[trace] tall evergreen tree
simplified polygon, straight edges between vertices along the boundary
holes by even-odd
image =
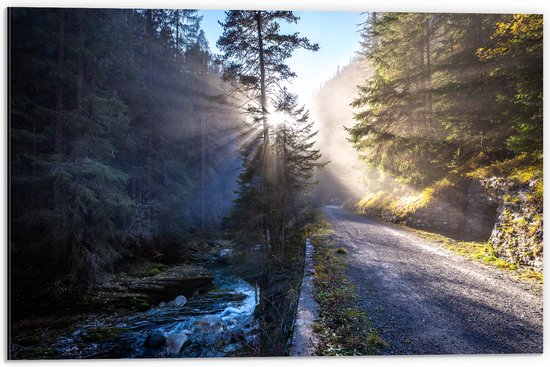
[[[415,185],[427,185],[473,160],[498,160],[512,153],[511,148],[517,139],[512,136],[528,136],[527,128],[523,129],[526,134],[516,133],[530,124],[525,121],[539,121],[529,126],[540,126],[540,118],[535,117],[541,109],[533,108],[514,125],[510,123],[510,116],[519,116],[519,111],[527,111],[527,105],[534,106],[541,99],[535,79],[530,77],[512,87],[510,70],[506,65],[514,62],[531,75],[540,75],[541,55],[534,51],[528,56],[528,50],[536,50],[540,43],[539,32],[501,22],[508,16],[488,14],[449,14],[385,13],[370,17],[365,27],[363,47],[365,56],[372,66],[373,76],[359,88],[359,95],[352,105],[359,110],[356,115],[357,124],[350,130],[351,141],[370,164],[398,178],[403,182]],[[532,62],[527,62],[513,52],[503,57],[497,55],[502,48],[487,46],[498,44],[495,26],[513,29],[517,32],[516,40],[524,39],[526,48],[518,47]],[[518,95],[527,96],[519,90],[533,92],[522,107]],[[532,129],[533,136],[541,136],[540,130]],[[503,109],[500,101],[508,100],[507,108]]]
[[[236,86],[245,98],[245,104],[251,120],[250,127],[253,130],[243,149],[244,170],[240,177],[240,190],[234,217],[242,217],[245,213],[238,213],[239,210],[247,212],[249,226],[262,229],[265,244],[270,243],[272,248],[281,243],[281,237],[274,234],[276,220],[273,216],[274,210],[273,183],[270,178],[274,165],[274,154],[271,148],[270,137],[269,110],[275,98],[275,93],[283,87],[283,83],[296,76],[285,63],[296,49],[301,48],[314,51],[318,49],[318,44],[311,44],[307,38],[299,37],[298,33],[284,35],[280,31],[280,22],[296,23],[299,18],[289,11],[228,11],[222,26],[225,30],[216,45],[222,51],[223,73],[224,79]]]
[[[277,210],[274,216],[279,222],[274,225],[274,235],[280,239],[279,254],[284,255],[285,249],[286,227],[290,222],[298,223],[299,211],[307,205],[310,193],[313,183],[312,179],[316,170],[322,169],[327,163],[318,162],[321,157],[320,150],[312,148],[315,143],[314,139],[318,132],[313,130],[314,122],[309,121],[309,113],[304,106],[298,107],[296,95],[289,93],[285,89],[279,93],[277,102],[275,106],[278,120],[275,125],[275,132],[274,147],[276,163],[274,169],[274,193]]]
[[[495,95],[498,103],[499,113],[495,120],[499,126],[507,125],[511,131],[506,141],[507,148],[517,154],[528,152],[536,158],[542,158],[543,136],[543,16],[535,14],[516,14],[496,23],[496,27],[485,46],[477,49],[477,55],[484,64],[489,64],[490,72],[489,77],[493,82],[498,82],[501,86]]]
[[[101,282],[125,256],[177,252],[184,237],[201,230],[198,212],[200,191],[210,190],[202,204],[206,209],[205,230],[217,228],[232,205],[233,183],[240,161],[236,153],[237,111],[231,102],[221,96],[221,79],[206,66],[211,65],[210,54],[199,27],[200,20],[195,11],[180,11],[180,33],[171,25],[175,15],[170,10],[56,9],[11,8],[9,12],[11,28],[10,37],[10,78],[11,202],[12,264],[19,283],[17,289],[29,296],[35,294],[26,287],[41,289],[45,282],[62,279],[73,288],[81,288]],[[199,44],[199,57],[187,53]],[[197,144],[202,136],[206,145]],[[192,28],[188,33],[183,24]]]

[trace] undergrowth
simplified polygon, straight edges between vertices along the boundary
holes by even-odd
[[[380,349],[385,347],[386,343],[373,328],[365,312],[355,306],[356,300],[355,287],[345,274],[345,253],[336,248],[330,236],[331,230],[329,224],[325,221],[320,221],[318,225],[320,232],[310,238],[315,248],[315,278],[314,282],[316,298],[320,308],[319,318],[314,327],[314,331],[319,335],[319,343],[316,354],[334,356],[376,354]]]
[[[443,246],[445,248],[461,255],[469,259],[476,260],[497,268],[511,271],[517,276],[522,279],[535,281],[541,285],[543,282],[543,273],[522,267],[518,264],[512,264],[501,258],[497,257],[491,244],[487,242],[475,242],[459,241],[437,234],[408,227],[406,228],[420,237]]]

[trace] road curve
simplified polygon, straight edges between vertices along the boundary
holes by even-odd
[[[336,206],[327,206],[323,210],[335,229],[336,246],[347,248],[348,275],[357,288],[358,306],[367,312],[374,326],[388,345],[382,354],[418,354],[543,353],[543,302],[542,291],[533,287],[531,283],[515,279],[507,272],[467,259],[428,242],[403,229],[371,220],[348,212]]]

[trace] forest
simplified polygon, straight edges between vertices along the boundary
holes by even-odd
[[[234,152],[238,136],[238,116],[230,101],[222,96],[216,65],[211,59],[196,11],[48,9],[12,9],[10,15],[12,31],[11,50],[11,177],[12,219],[11,248],[14,277],[14,302],[45,286],[35,281],[61,281],[64,286],[79,288],[99,283],[115,269],[116,263],[137,253],[147,256],[157,251],[169,255],[174,242],[194,233],[218,229],[230,208],[235,186],[231,184],[241,161]]]
[[[309,355],[517,353],[509,344],[480,344],[482,351],[439,349],[418,343],[407,346],[369,320],[376,309],[364,309],[363,280],[354,278],[373,265],[356,265],[365,256],[355,246],[363,241],[370,247],[386,229],[378,228],[380,220],[420,231],[416,235],[500,268],[518,272],[542,284],[543,16],[531,14],[361,13],[359,53],[330,80],[321,80],[309,107],[292,88],[292,81],[299,77],[288,64],[296,50],[315,55],[323,41],[284,31],[287,24],[301,24],[294,11],[225,11],[214,54],[203,29],[201,11],[180,9],[9,8],[9,34],[9,267],[10,359],[263,356],[294,355],[302,298],[310,275],[318,308],[316,322],[307,333],[318,334],[318,342]],[[524,349],[535,353],[543,346],[538,339]],[[314,275],[304,272],[304,261],[314,261]],[[310,256],[305,244],[311,240],[316,251]],[[351,230],[352,222],[371,227]],[[528,316],[536,329],[539,316]]]
[[[405,183],[415,185],[425,185],[438,180],[454,169],[465,166],[477,158],[479,165],[525,154],[536,164],[542,161],[543,134],[542,115],[542,16],[536,15],[404,14],[395,13],[380,15],[373,13],[365,25],[362,53],[372,64],[374,72],[368,83],[361,84],[358,95],[352,105],[360,110],[356,116],[357,123],[350,131],[351,140],[357,149],[364,152],[369,163]]]

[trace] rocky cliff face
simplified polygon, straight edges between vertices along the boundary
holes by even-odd
[[[394,200],[391,204],[384,207],[378,206],[374,212],[368,204],[356,207],[367,214],[379,215],[386,220],[449,235],[457,239],[472,241],[488,241],[497,256],[513,264],[530,267],[541,272],[543,265],[543,216],[542,183],[540,178],[525,180],[500,176],[492,176],[480,178],[461,178],[438,187],[429,194],[429,198],[417,199],[421,204],[405,206],[408,200],[406,196]]]
[[[404,223],[412,226],[455,234],[462,239],[484,241],[488,240],[497,256],[513,264],[531,267],[535,270],[542,271],[543,263],[543,212],[542,197],[538,190],[538,179],[534,179],[524,183],[515,180],[498,177],[480,179],[473,179],[458,193],[441,192],[424,207],[417,210],[404,219]]]
[[[419,228],[434,230],[451,235],[457,239],[466,240],[486,241],[491,236],[499,204],[498,198],[490,191],[485,188],[479,180],[464,179],[459,182],[441,188],[422,206],[401,216],[394,216],[393,221]]]
[[[525,183],[495,177],[482,180],[482,184],[499,199],[500,204],[497,210],[496,221],[489,240],[497,256],[503,258],[512,263],[531,267],[536,270],[542,271],[543,265],[543,203],[538,179],[532,179]]]

